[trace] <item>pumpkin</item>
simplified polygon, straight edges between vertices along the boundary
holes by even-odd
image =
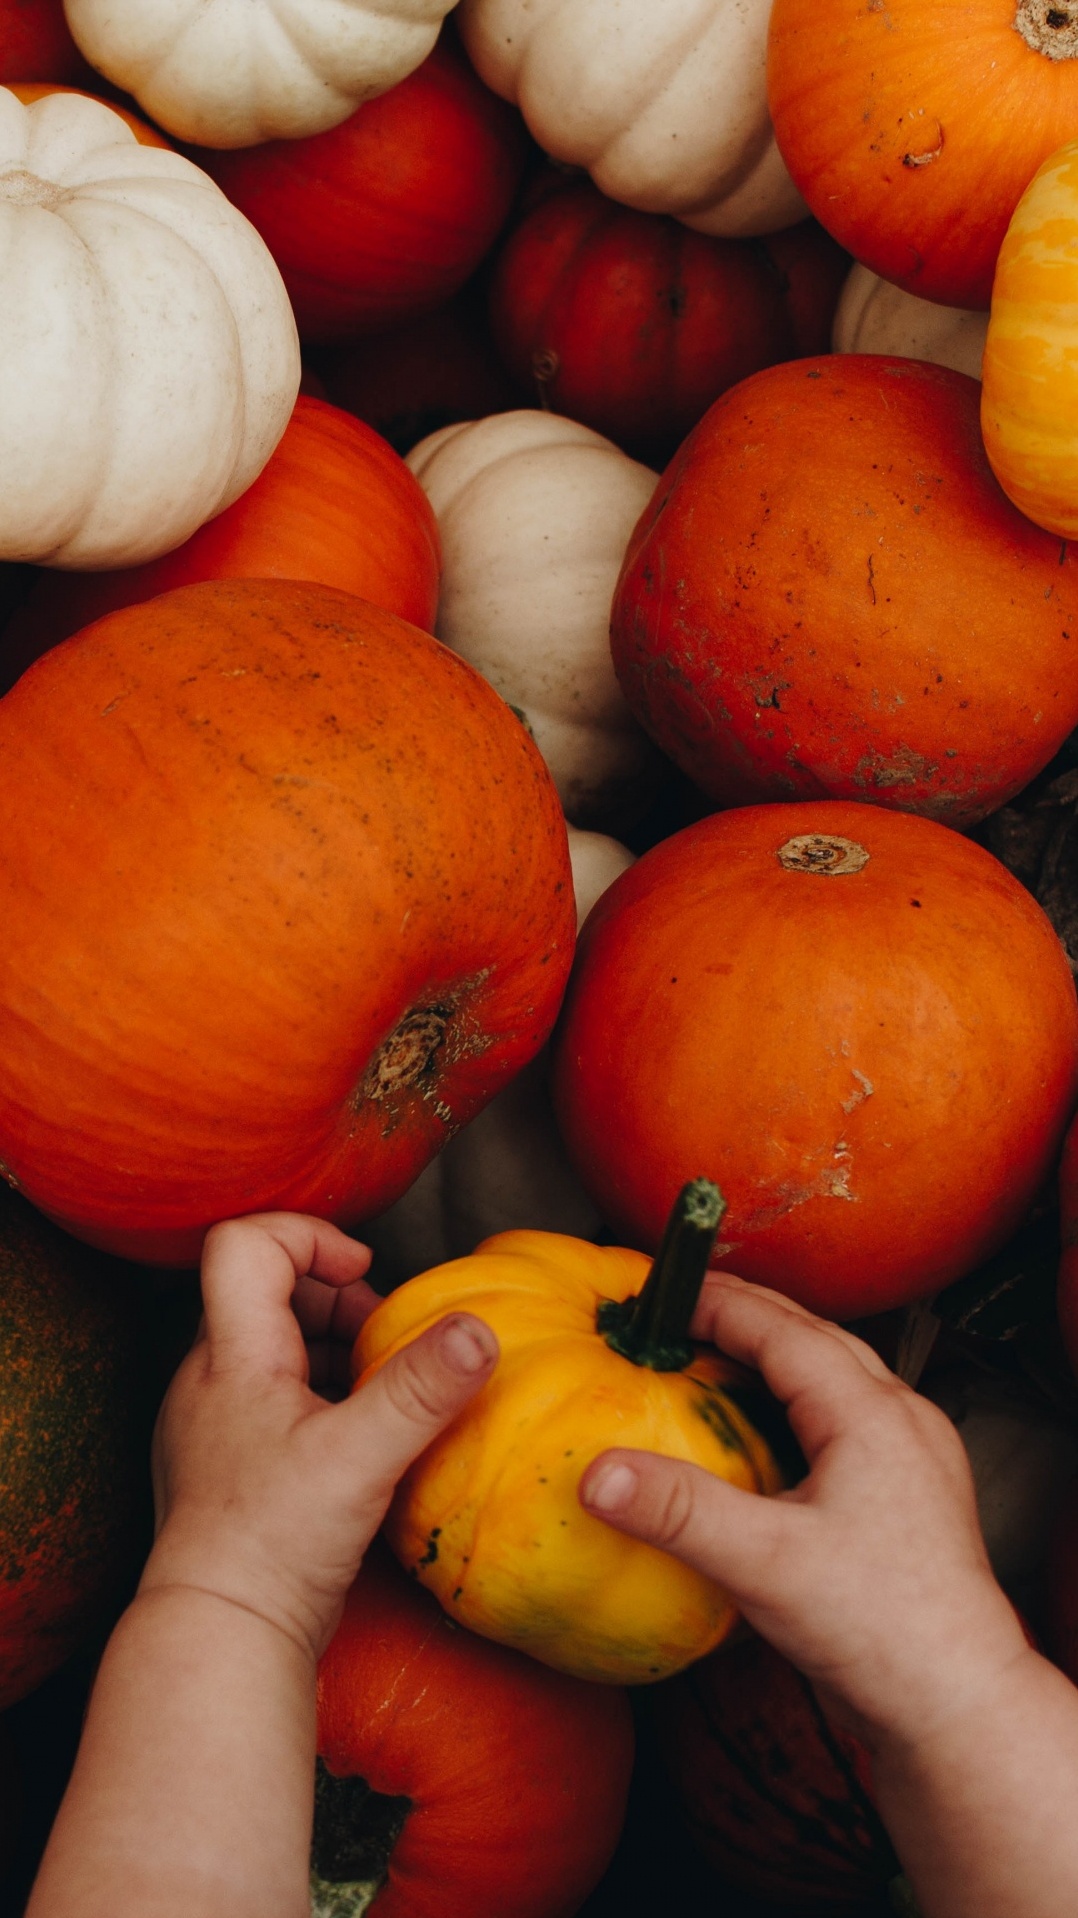
[[[681,1668],[717,1644],[736,1622],[733,1602],[714,1582],[668,1554],[616,1530],[582,1508],[576,1492],[584,1469],[610,1444],[639,1445],[698,1464],[746,1490],[774,1493],[783,1482],[772,1452],[738,1401],[746,1375],[716,1352],[693,1347],[687,1333],[722,1207],[717,1187],[701,1180],[683,1188],[655,1265],[638,1253],[547,1232],[513,1231],[494,1235],[471,1254],[412,1279],[379,1305],[359,1333],[354,1362],[360,1380],[368,1378],[396,1351],[449,1311],[472,1310],[494,1329],[501,1359],[489,1383],[401,1479],[385,1523],[385,1536],[400,1561],[461,1624],[574,1676],[610,1683],[648,1683]]]
[[[279,1206],[352,1223],[389,1205],[437,1150],[545,1041],[561,997],[575,935],[564,823],[548,773],[521,725],[478,674],[428,635],[368,603],[324,587],[294,582],[235,580],[200,583],[111,614],[40,658],[0,703],[0,761],[8,794],[1,889],[6,930],[0,962],[0,1162],[37,1205],[77,1234],[133,1258],[190,1266],[211,1221]]]
[[[135,1568],[142,1487],[139,1463],[145,1444],[138,1390],[139,1358],[132,1328],[132,1300],[122,1275],[42,1219],[25,1201],[4,1188],[0,1193],[0,1689],[0,1710],[10,1706],[40,1685],[106,1617]]]
[[[1078,531],[1078,378],[1073,365],[1074,307],[1078,294],[1078,141],[1073,141],[1044,163],[1026,188],[1008,226],[997,262],[984,354],[981,423],[988,460],[1006,494],[1034,523],[1069,541]]]
[[[868,1755],[855,1739],[826,1719],[808,1679],[758,1635],[743,1629],[737,1638],[649,1694],[650,1715],[660,1751],[684,1813],[689,1836],[728,1889],[733,1888],[804,1911],[863,1913],[866,1901],[898,1875],[900,1867],[873,1800]]]
[[[612,609],[611,642],[616,673],[630,707],[665,752],[718,804],[830,796],[919,811],[964,827],[999,807],[1045,766],[1078,721],[1078,557],[1012,507],[988,467],[979,431],[977,382],[947,368],[896,357],[851,354],[796,361],[752,375],[717,401],[671,463],[629,542]]]
[[[0,414],[0,557],[71,567],[105,567],[137,563],[170,549],[243,492],[261,470],[286,426],[299,384],[299,355],[295,327],[280,276],[259,238],[201,171],[177,153],[142,144],[113,110],[80,94],[54,92],[28,106],[0,88],[0,209],[5,237],[0,355],[5,374]]]
[[[1041,0],[888,0],[885,7],[844,0],[773,0],[768,36],[767,93],[779,150],[811,210],[848,251],[876,273],[921,297],[967,308],[988,308],[996,257],[1017,202],[1040,163],[1073,134],[1078,117],[1078,30],[1070,8]]]
[[[657,476],[585,426],[537,410],[511,412],[444,428],[413,447],[406,460],[433,506],[442,542],[443,573],[436,628],[439,638],[480,670],[523,718],[551,771],[567,816],[578,827],[618,830],[643,811],[659,779],[659,756],[627,708],[611,667],[608,631],[610,600],[629,534],[655,488]]]
[[[221,0],[188,0],[187,6],[166,0],[64,0],[69,29],[90,64],[137,100],[155,121],[182,139],[223,148],[246,147],[275,137],[298,138],[335,126],[364,101],[397,85],[429,54],[452,0],[355,1],[344,7],[335,0],[308,0],[295,18],[266,3],[236,8]]]
[[[100,104],[107,106],[129,126],[139,144],[171,150],[171,144],[159,131],[119,102],[103,99],[92,93],[86,95],[85,90],[46,82],[33,82],[13,81],[7,83],[8,89],[26,106],[51,94],[71,94],[98,99]]]
[[[1078,1092],[1078,1001],[1062,946],[1040,906],[989,852],[934,821],[868,806],[829,801],[733,809],[701,820],[655,846],[605,891],[584,928],[552,1051],[554,1109],[573,1165],[612,1228],[634,1245],[655,1246],[674,1195],[691,1167],[720,1176],[729,1205],[714,1262],[786,1294],[829,1319],[848,1320],[930,1295],[1002,1246],[1051,1174]]]
[[[630,210],[606,198],[585,179],[546,193],[500,244],[492,269],[490,299],[494,340],[522,395],[591,426],[648,463],[663,464],[718,393],[753,371],[801,352],[827,350],[832,312],[848,259],[814,221],[792,241],[791,260],[807,283],[813,252],[821,257],[812,290],[818,298],[819,315],[806,312],[799,339],[791,306],[791,282],[764,240],[726,239],[694,233],[672,218]]]
[[[443,37],[427,60],[389,92],[361,106],[336,128],[300,139],[278,140],[236,152],[198,151],[199,161],[262,235],[282,273],[304,341],[348,340],[356,333],[381,330],[439,305],[460,288],[489,250],[509,211],[523,167],[526,141],[520,119],[485,89],[450,40]]]
[[[43,571],[8,624],[0,644],[0,689],[6,690],[39,653],[110,611],[145,601],[171,588],[207,579],[240,577],[311,579],[371,601],[429,631],[434,626],[440,571],[438,531],[426,497],[391,447],[361,422],[330,404],[300,394],[284,433],[261,473],[241,497],[172,552],[137,568],[93,573]]]
[[[946,306],[905,291],[855,261],[846,278],[835,310],[831,342],[834,352],[898,355],[941,364],[979,380],[988,318],[983,312]]]
[[[571,1918],[609,1863],[624,1816],[634,1744],[628,1700],[619,1688],[584,1684],[456,1627],[431,1596],[405,1577],[388,1554],[376,1547],[369,1552],[318,1671],[318,1770],[313,1851],[312,1912],[334,1918],[369,1910],[379,1918],[469,1918],[480,1909],[505,1918]]]
[[[383,1292],[433,1266],[470,1253],[480,1241],[499,1231],[524,1226],[595,1240],[602,1231],[602,1220],[569,1164],[550,1102],[545,1048],[465,1127],[456,1134],[389,1211],[362,1229],[374,1253],[373,1284]],[[613,879],[633,863],[633,855],[616,840],[568,826],[578,926]]]
[[[60,0],[0,0],[0,86],[23,81],[41,81],[63,84],[92,83],[92,75],[72,37]]]
[[[805,209],[774,144],[766,103],[764,62],[769,0],[664,0],[661,7],[610,0],[462,0],[456,15],[463,41],[479,73],[494,91],[517,104],[536,141],[554,159],[587,168],[598,187],[612,199],[649,212],[669,213],[703,233],[739,236],[774,231],[800,218]]]
[[[516,407],[517,401],[509,375],[500,364],[489,333],[485,302],[474,276],[457,295],[434,310],[383,331],[325,347],[318,352],[318,368],[326,384],[328,398],[369,423],[401,453],[405,454],[421,439],[445,425],[472,420]]]

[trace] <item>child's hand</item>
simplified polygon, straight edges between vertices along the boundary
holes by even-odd
[[[274,1212],[218,1225],[206,1237],[202,1266],[204,1320],[198,1341],[179,1369],[163,1404],[154,1444],[154,1482],[159,1532],[139,1590],[183,1585],[213,1592],[274,1621],[317,1658],[334,1630],[342,1602],[404,1470],[486,1382],[498,1354],[493,1333],[472,1315],[457,1314],[424,1333],[351,1397],[329,1404],[308,1383],[332,1379],[334,1353],[345,1358],[377,1297],[361,1279],[370,1262],[369,1251],[332,1226],[310,1217]]]
[[[866,1344],[777,1294],[715,1272],[705,1284],[692,1332],[759,1371],[786,1409],[811,1471],[800,1484],[770,1500],[745,1492],[698,1468],[642,1452],[608,1451],[592,1464],[581,1483],[581,1501],[608,1522],[671,1551],[731,1591],[749,1622],[813,1680],[829,1708],[874,1748],[882,1738],[923,1737],[933,1723],[979,1698],[1027,1648],[1021,1627],[990,1571],[979,1527],[971,1475],[961,1440],[942,1412],[900,1382]]]

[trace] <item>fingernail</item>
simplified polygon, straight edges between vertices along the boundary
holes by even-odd
[[[474,1375],[488,1366],[496,1351],[491,1335],[474,1321],[453,1318],[448,1321],[442,1332],[442,1353],[446,1363],[453,1370],[464,1375]]]
[[[589,1479],[585,1495],[585,1502],[589,1507],[600,1511],[611,1512],[622,1510],[631,1503],[637,1491],[639,1483],[638,1474],[625,1463],[615,1463],[601,1468]]]

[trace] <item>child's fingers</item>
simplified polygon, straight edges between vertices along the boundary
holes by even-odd
[[[213,1226],[204,1243],[201,1272],[205,1330],[212,1362],[286,1365],[302,1370],[305,1362],[302,1336],[290,1305],[298,1280],[308,1275],[330,1287],[346,1286],[364,1274],[370,1262],[370,1250],[325,1221],[307,1215],[279,1212],[252,1215]]]
[[[817,1318],[787,1300],[746,1283],[711,1285],[707,1320],[713,1340],[723,1352],[759,1371],[770,1390],[785,1405],[792,1428],[810,1463],[822,1447],[881,1404],[881,1394],[903,1390],[893,1374],[870,1348],[837,1326]]]
[[[584,1507],[620,1530],[669,1552],[730,1591],[735,1599],[746,1600],[781,1578],[781,1562],[810,1516],[803,1508],[736,1487],[700,1467],[652,1453],[618,1448],[602,1453],[583,1473],[577,1493]]]
[[[881,1380],[890,1380],[894,1375],[873,1348],[840,1325],[822,1318],[783,1294],[725,1272],[708,1272],[692,1324],[692,1336],[718,1343],[714,1332],[718,1318],[735,1326],[737,1313],[754,1315],[757,1302],[765,1309],[768,1305],[825,1330],[854,1354],[868,1371]]]
[[[339,1432],[346,1422],[352,1427],[349,1446],[338,1450],[340,1458],[362,1463],[361,1502],[365,1510],[377,1507],[380,1518],[400,1477],[421,1452],[450,1424],[490,1376],[498,1357],[497,1341],[489,1326],[469,1313],[457,1313],[438,1322],[397,1352],[359,1385],[348,1401],[334,1409]]]

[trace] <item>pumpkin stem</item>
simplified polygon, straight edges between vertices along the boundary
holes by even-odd
[[[681,1371],[689,1364],[695,1351],[688,1332],[719,1225],[727,1205],[717,1185],[705,1178],[698,1178],[684,1185],[671,1211],[655,1259],[639,1294],[623,1301],[602,1300],[597,1313],[597,1328],[611,1348],[632,1362],[659,1371]]]

